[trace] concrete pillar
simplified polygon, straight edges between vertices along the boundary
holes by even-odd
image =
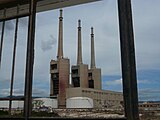
[[[124,104],[125,108],[125,115],[127,118],[127,120],[139,120],[138,101],[137,85],[136,70],[135,54],[134,45],[133,25],[132,20],[131,1],[132,0],[118,0],[118,4],[119,20],[120,36],[121,54],[122,69],[123,87]]]
[[[24,100],[24,114],[25,120],[28,120],[28,118],[31,114],[32,106],[32,86],[33,76],[33,72],[34,56],[34,47],[35,35],[35,31],[36,15],[36,5],[37,1],[35,0],[30,0],[30,4],[28,5],[30,5],[29,9],[30,13],[29,17],[28,32],[27,48],[26,65],[25,82]]]

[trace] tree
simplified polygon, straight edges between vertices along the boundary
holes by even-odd
[[[44,101],[42,100],[33,100],[32,104],[33,106],[33,108],[39,108],[44,105]]]

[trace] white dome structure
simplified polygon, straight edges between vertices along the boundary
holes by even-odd
[[[86,97],[71,97],[73,98],[68,98],[66,102],[66,108],[93,108],[93,99]]]

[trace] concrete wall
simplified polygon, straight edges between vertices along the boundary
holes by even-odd
[[[54,89],[53,81],[51,77],[50,88],[50,95],[51,97],[56,95],[58,98],[58,102],[59,108],[65,108],[66,104],[66,88],[70,87],[69,86],[69,82],[70,68],[70,63],[69,59],[65,58],[60,58],[62,59],[55,60],[51,60],[50,65],[57,64],[57,68],[53,70],[54,69],[50,69],[50,71],[51,75],[55,73],[58,74],[58,94],[54,94],[57,92]]]
[[[121,105],[121,101],[123,101],[123,94],[120,92],[111,91],[103,90],[99,90],[87,88],[69,88],[67,89],[67,93],[66,97],[68,98],[77,97],[87,97],[93,99],[94,108],[118,108],[122,107]],[[80,95],[82,96],[79,96]]]
[[[70,68],[70,63],[69,59],[65,59],[65,58],[63,59],[59,59],[58,63],[59,71],[59,87],[58,102],[58,106],[61,108],[65,108],[66,106],[66,90],[69,86],[69,82]]]
[[[78,87],[87,88],[88,86],[88,65],[84,64],[78,64],[80,65],[76,65],[72,66],[72,70],[78,69],[76,70],[78,70],[78,74],[76,73],[77,74],[72,73],[72,85],[73,83],[73,77],[78,77],[79,78],[80,86]]]
[[[98,89],[101,90],[102,88],[101,75],[101,69],[95,68],[91,69],[89,69],[88,72],[91,73],[92,73],[92,77],[89,77],[89,79],[93,79],[94,81],[94,89]]]

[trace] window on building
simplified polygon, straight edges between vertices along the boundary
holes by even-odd
[[[54,80],[53,81],[53,95],[57,95],[59,92],[59,81],[60,80],[56,79]]]
[[[79,77],[74,77],[75,78],[72,78],[74,88],[75,87],[80,87],[80,82]]]
[[[72,74],[78,74],[78,69],[72,69]]]
[[[56,70],[57,68],[57,64],[51,64],[51,70]]]
[[[52,81],[53,80],[57,80],[59,78],[59,74],[57,73],[52,73],[51,76]]]
[[[94,80],[89,80],[89,88],[94,88]]]
[[[92,73],[88,73],[88,76],[91,77],[92,77]]]

